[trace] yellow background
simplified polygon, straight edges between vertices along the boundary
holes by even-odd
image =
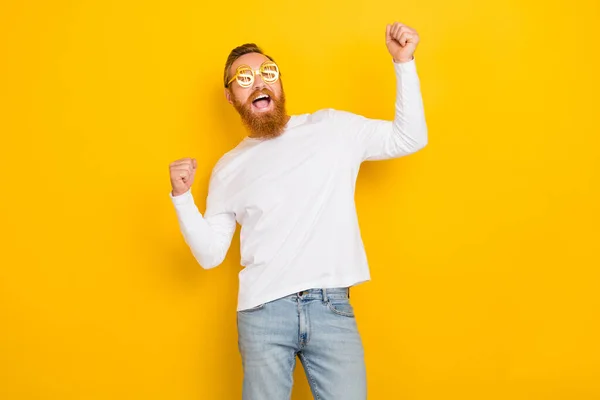
[[[242,373],[237,346],[235,311],[239,265],[239,229],[225,263],[211,272],[200,269],[182,240],[169,197],[168,162],[189,155],[200,161],[194,192],[199,209],[204,210],[207,182],[213,163],[245,135],[237,115],[222,97],[222,69],[230,48],[245,42],[256,41],[281,64],[290,113],[300,113],[330,106],[377,118],[393,118],[394,78],[384,41],[386,23],[398,20],[416,28],[423,39],[416,53],[430,135],[428,148],[405,159],[362,164],[355,197],[374,280],[355,289],[352,299],[365,343],[370,399],[450,400],[485,399],[600,399],[599,201],[599,44],[600,3],[594,0],[530,1],[347,1],[203,2],[195,1],[3,1],[0,11],[0,99],[2,232],[0,262],[0,399],[239,399]],[[311,398],[300,367],[296,372],[295,400]]]

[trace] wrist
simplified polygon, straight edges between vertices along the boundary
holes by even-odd
[[[177,197],[182,195],[186,193],[188,190],[181,191],[176,190],[172,190],[172,192],[171,193],[173,197]]]
[[[395,58],[394,56],[393,60],[394,62],[399,64],[409,62],[413,60],[414,60],[414,56],[409,57],[411,58]]]

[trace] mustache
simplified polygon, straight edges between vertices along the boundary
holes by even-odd
[[[248,98],[248,103],[252,103],[256,98],[264,94],[268,95],[269,96],[271,100],[278,100],[274,93],[270,90],[267,88],[261,88],[263,89],[258,89],[251,93],[249,97]]]

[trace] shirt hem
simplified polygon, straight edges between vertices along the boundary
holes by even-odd
[[[346,280],[326,284],[318,283],[310,284],[312,283],[306,283],[292,287],[288,289],[278,291],[268,296],[259,297],[252,301],[248,302],[238,301],[237,311],[242,311],[270,302],[274,301],[304,290],[326,288],[324,289],[347,287],[355,286],[362,283],[370,281],[370,276],[366,276],[364,277],[358,277]]]

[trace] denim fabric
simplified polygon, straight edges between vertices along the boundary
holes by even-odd
[[[313,289],[294,294],[250,309],[239,311],[237,315],[239,349],[241,354],[244,372],[242,400],[288,400],[291,395],[293,376],[297,355],[303,366],[314,398],[321,400],[366,400],[366,376],[363,346],[357,327],[353,309],[349,301],[347,288],[337,288],[335,289]]]

